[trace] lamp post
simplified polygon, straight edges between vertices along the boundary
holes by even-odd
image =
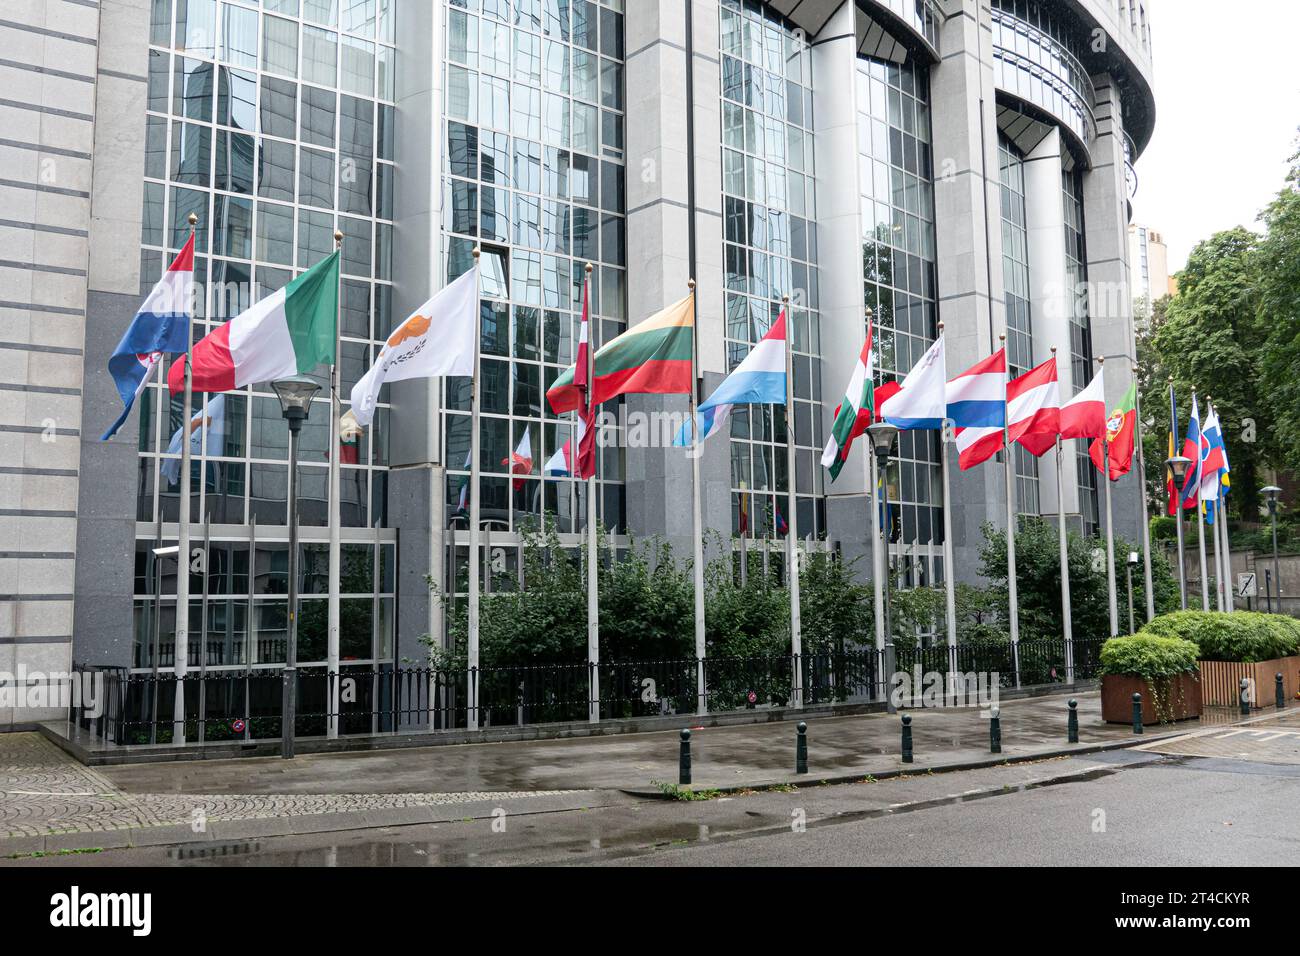
[[[1181,490],[1192,460],[1180,455],[1167,459],[1165,463],[1167,471],[1172,477],[1174,487],[1178,558],[1178,564],[1181,610],[1187,610],[1187,590],[1182,513]]]
[[[1274,584],[1278,597],[1277,604],[1278,613],[1282,612],[1280,568],[1277,529],[1277,512],[1278,500],[1282,490],[1277,486],[1271,485],[1262,489],[1262,493],[1266,496],[1272,525],[1273,572]]]
[[[288,629],[285,667],[283,673],[282,719],[282,757],[288,759],[294,757],[294,728],[296,713],[296,682],[298,603],[298,510],[297,477],[299,433],[309,414],[312,400],[321,387],[317,382],[303,375],[277,381],[272,384],[279,398],[283,415],[289,427],[289,473],[287,489],[289,535],[288,586]]]
[[[880,475],[874,475],[883,495],[881,505],[883,510],[881,580],[885,646],[885,658],[881,665],[884,671],[886,692],[888,694],[892,676],[895,669],[895,649],[892,637],[890,598],[889,547],[891,535],[887,478],[887,467],[889,458],[899,431],[897,427],[887,423],[875,423],[867,429],[875,455]],[[887,699],[887,712],[892,713],[897,712],[891,694]]]

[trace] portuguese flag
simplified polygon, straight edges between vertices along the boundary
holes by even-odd
[[[319,364],[334,364],[338,308],[339,256],[338,250],[285,286],[210,333],[192,348],[192,387],[194,392],[223,392],[248,385],[311,372]],[[169,368],[169,386],[173,395],[184,391],[183,356]]]
[[[624,394],[689,394],[692,389],[692,362],[695,304],[693,294],[629,329],[598,350],[594,357],[593,379],[590,386],[592,406]],[[583,390],[574,382],[575,368],[571,366],[559,376],[546,395],[555,414],[581,409],[584,404]]]
[[[1134,456],[1136,423],[1136,382],[1133,382],[1120,405],[1107,419],[1107,436],[1105,440],[1109,445],[1109,480],[1114,481],[1131,471]],[[1090,446],[1090,457],[1099,471],[1103,470],[1104,459],[1101,439],[1095,439]]]
[[[837,478],[847,458],[853,442],[858,436],[862,435],[873,422],[875,405],[874,374],[872,350],[873,331],[872,326],[868,324],[865,342],[853,372],[843,400],[836,409],[830,436],[822,457],[822,465],[830,471],[832,482]]]

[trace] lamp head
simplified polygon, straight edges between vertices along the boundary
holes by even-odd
[[[312,400],[320,389],[320,385],[314,380],[305,376],[295,376],[274,382],[273,387],[279,399],[283,416],[288,423],[291,431],[296,433],[309,415]]]
[[[1167,468],[1171,472],[1176,484],[1181,486],[1193,462],[1189,458],[1180,455],[1171,458],[1166,461]]]
[[[1269,485],[1260,490],[1269,500],[1276,501],[1283,490],[1279,486]]]
[[[899,431],[898,427],[884,422],[871,425],[867,430],[876,454],[887,459],[891,452]]]

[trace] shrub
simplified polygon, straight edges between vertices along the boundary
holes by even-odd
[[[1100,653],[1101,673],[1105,675],[1121,675],[1142,678],[1149,683],[1162,682],[1182,674],[1198,672],[1198,649],[1196,643],[1175,637],[1162,637],[1142,633],[1137,635],[1112,638],[1104,643]]]
[[[1201,660],[1252,663],[1300,654],[1300,621],[1280,615],[1245,612],[1226,613],[1195,611],[1181,611],[1156,618],[1142,629],[1142,633],[1154,636],[1182,638],[1197,644]]]

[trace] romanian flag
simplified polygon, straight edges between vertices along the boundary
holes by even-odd
[[[694,292],[680,301],[624,332],[596,352],[590,393],[592,406],[624,394],[690,394],[692,390],[692,362],[695,308]],[[584,406],[583,390],[575,382],[575,366],[570,366],[548,390],[547,397],[553,411],[558,414],[580,409]]]

